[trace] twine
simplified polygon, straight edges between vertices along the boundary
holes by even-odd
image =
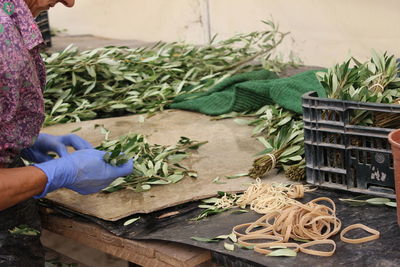
[[[272,161],[272,165],[267,169],[267,172],[275,168],[277,161],[276,156],[274,154],[270,153],[269,153],[265,155],[270,157]]]

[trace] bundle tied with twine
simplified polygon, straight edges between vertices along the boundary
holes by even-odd
[[[291,121],[291,123],[284,126],[274,135],[269,137],[269,141],[263,141],[267,148],[261,154],[267,153],[266,154],[254,160],[252,168],[249,171],[249,176],[253,178],[259,178],[261,177],[276,167],[286,165],[295,165],[303,161],[304,147],[303,143],[304,139],[303,125],[302,121]]]
[[[277,162],[277,158],[282,154],[283,150],[279,150],[273,153],[268,153],[262,157],[258,158],[254,161],[252,169],[249,172],[249,176],[253,178],[257,178],[267,173],[276,167]]]

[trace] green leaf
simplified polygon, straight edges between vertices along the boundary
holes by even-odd
[[[204,209],[217,209],[217,207],[212,205],[200,205],[197,207]]]
[[[159,179],[160,180],[148,181],[147,180],[146,184],[153,185],[164,185],[172,183],[169,181],[167,181]]]
[[[281,155],[281,157],[284,157],[292,154],[300,150],[301,148],[301,146],[294,146],[290,147],[284,151]]]
[[[111,105],[110,108],[117,109],[121,109],[126,108],[129,106],[125,104],[113,104],[115,105]]]
[[[234,122],[241,125],[248,125],[251,121],[250,120],[238,119],[234,119]]]
[[[81,130],[82,128],[83,127],[79,127],[77,128],[72,130],[71,133],[77,132]]]
[[[235,246],[232,244],[226,243],[225,241],[224,246],[224,248],[229,251],[234,251]]]
[[[290,116],[284,118],[278,122],[277,126],[282,126],[291,121],[292,119],[292,117],[288,117]]]
[[[172,175],[171,175],[167,178],[170,182],[171,180],[171,183],[176,183],[183,179],[184,177],[184,175],[182,174],[174,174]]]
[[[269,151],[265,153],[267,153],[271,151],[272,151],[273,148],[269,142],[263,137],[258,137],[257,140],[263,144],[268,150]]]
[[[75,72],[72,72],[72,86],[75,87],[76,87],[77,81],[76,75]]]
[[[267,154],[273,151],[273,148],[268,148],[256,154],[255,156],[260,156],[266,154]]]
[[[123,225],[126,226],[127,226],[139,220],[141,218],[139,217],[135,218],[133,218],[126,221],[125,221]]]
[[[141,188],[143,191],[146,191],[151,189],[151,186],[146,184],[144,185],[142,185]]]
[[[198,176],[199,175],[195,172],[187,172],[187,175],[193,178],[197,178]]]
[[[85,95],[89,94],[95,87],[96,85],[96,81],[95,81],[91,83],[85,91],[84,94]]]
[[[202,202],[210,204],[214,204],[218,201],[220,200],[217,198],[210,198],[208,199],[203,199]]]
[[[164,176],[168,176],[169,175],[168,164],[167,162],[164,162],[162,168],[162,169]]]
[[[234,179],[242,177],[244,177],[248,176],[248,173],[241,173],[243,174],[238,174],[230,176],[226,176],[227,179]]]
[[[237,237],[236,234],[232,232],[229,236],[228,236],[230,240],[234,243],[238,242],[237,241]]]
[[[191,237],[191,239],[192,239],[199,242],[215,243],[218,243],[219,241],[219,240],[214,238],[212,239],[208,238],[196,237]]]
[[[21,225],[17,227],[14,227],[14,229],[8,231],[12,234],[17,235],[35,236],[36,236],[40,235],[40,231],[37,230],[26,225]]]
[[[368,204],[379,205],[383,205],[388,202],[390,202],[390,199],[386,198],[373,198],[365,200]]]
[[[181,161],[187,157],[187,154],[174,154],[176,155],[172,155],[168,156],[168,160],[172,163],[177,163]]]
[[[274,251],[273,251],[266,256],[278,256],[293,257],[297,256],[297,254],[294,250],[286,248],[282,248],[284,249],[278,249]]]
[[[242,249],[253,250],[254,248],[254,246],[247,246],[237,243],[235,243],[235,245]]]
[[[250,211],[243,209],[236,209],[231,212],[232,213],[247,213]]]
[[[396,208],[397,207],[397,203],[395,202],[389,201],[391,202],[385,202],[384,204],[388,206]]]
[[[219,184],[226,184],[226,182],[223,182],[219,180],[221,178],[217,177],[212,181],[212,183]]]

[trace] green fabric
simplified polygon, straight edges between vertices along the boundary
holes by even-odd
[[[301,96],[305,93],[311,91],[316,91],[320,97],[326,97],[325,91],[315,76],[316,71],[309,71],[285,78],[280,78],[274,73],[264,70],[250,72],[239,74],[226,79],[216,85],[207,92],[187,94],[176,97],[173,103],[168,107],[172,108],[188,110],[200,112],[209,115],[220,115],[234,111],[241,112],[258,109],[265,105],[276,103],[285,108],[301,114],[302,110]]]

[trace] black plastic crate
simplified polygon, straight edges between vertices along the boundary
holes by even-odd
[[[395,198],[395,190],[393,160],[391,149],[387,136],[394,129],[354,125],[350,124],[352,114],[358,110],[374,112],[394,113],[400,115],[400,105],[381,104],[340,100],[324,98],[319,98],[316,92],[311,92],[303,95],[303,114],[305,141],[306,174],[307,182],[319,186],[366,194]]]

